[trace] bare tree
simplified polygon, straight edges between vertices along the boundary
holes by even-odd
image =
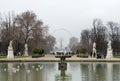
[[[91,37],[90,39],[91,34],[90,30],[86,30],[88,29],[84,30],[83,30],[81,34],[81,41],[80,42],[81,48],[86,48],[89,53],[91,50]]]
[[[14,50],[15,53],[22,52],[23,52],[24,48],[24,44],[26,43],[30,45],[28,45],[29,48],[29,52],[32,48],[39,47],[37,48],[42,48],[46,50],[48,50],[48,46],[50,47],[49,50],[53,48],[55,39],[53,38],[55,37],[50,36],[49,38],[48,33],[48,27],[44,25],[42,21],[37,19],[37,18],[36,14],[30,11],[25,11],[27,12],[23,12],[23,13],[16,16],[13,16],[13,15],[9,13],[8,16],[5,16],[5,19],[1,20],[0,26],[1,32],[0,30],[1,36],[1,42],[3,43],[1,43],[0,42],[1,47],[0,48],[2,47],[3,49],[2,51],[6,50],[5,51],[6,53],[9,41],[14,40],[14,41],[13,45],[15,49]],[[51,42],[52,41],[51,45],[48,44],[48,42]],[[1,44],[3,44],[5,45],[2,45]]]
[[[69,43],[69,47],[71,50],[72,51],[76,52],[78,44],[79,44],[78,38],[74,37],[71,37]]]
[[[15,31],[14,30],[15,18],[14,14],[9,12],[7,15],[6,14],[4,18],[3,16],[1,23],[0,22],[1,28],[1,45],[2,43],[1,47],[2,45],[2,50],[4,53],[7,52],[7,48],[8,44],[11,40],[14,40],[15,36],[14,38]]]
[[[13,29],[14,24],[15,20],[14,18],[15,18],[13,15],[13,13],[8,13],[8,15],[5,15],[5,19],[2,20],[1,25],[1,32],[2,36],[1,34],[2,40],[6,41],[4,42],[10,42],[8,41],[13,40],[14,36],[14,32],[15,33]]]
[[[109,38],[112,42],[112,46],[114,54],[120,52],[119,48],[120,46],[119,42],[120,44],[120,33],[119,24],[113,22],[109,22],[107,23],[108,29],[109,33],[108,31],[109,35]]]
[[[16,23],[19,28],[20,26],[20,33],[24,34],[22,36],[24,39],[24,43],[28,43],[28,41],[32,34],[31,35],[32,31],[33,27],[34,28],[36,24],[36,19],[37,21],[36,17],[35,13],[34,13],[30,11],[26,11],[26,12],[21,13],[23,14],[17,15],[16,19]],[[41,23],[42,23],[42,22],[41,21]]]
[[[46,46],[47,52],[49,52],[53,50],[55,43],[56,45],[56,41],[55,37],[54,37],[50,35],[49,34],[46,38],[47,43]]]
[[[107,46],[106,48],[107,44],[106,46],[107,42],[107,29],[104,25],[102,21],[99,19],[95,19],[93,22],[93,29],[91,31],[91,39],[92,43],[95,42],[96,42],[97,47],[96,45],[97,52],[102,52],[106,51]]]

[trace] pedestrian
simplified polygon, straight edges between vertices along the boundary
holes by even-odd
[[[102,52],[101,57],[103,60],[104,58],[104,54]]]
[[[94,51],[93,56],[95,58],[96,53]]]
[[[90,52],[90,57],[92,57],[92,52]]]

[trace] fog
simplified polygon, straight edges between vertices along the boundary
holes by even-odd
[[[44,24],[49,26],[49,33],[53,35],[57,38],[57,40],[61,39],[62,38],[58,36],[61,35],[63,40],[64,40],[65,45],[67,45],[69,41],[70,36],[76,36],[76,37],[80,38],[80,34],[83,29],[91,29],[92,27],[92,23],[95,18],[101,19],[104,23],[108,22],[109,21],[113,21],[119,23],[120,21],[120,4],[119,6],[120,0],[0,0],[0,10],[1,14],[7,13],[12,11],[17,14],[19,14],[27,10],[29,10],[35,12],[39,18],[40,19],[44,22]],[[61,33],[56,33],[59,31],[57,31],[54,33],[55,30],[59,30],[57,29],[63,29],[67,30],[67,31],[71,32],[72,35],[70,35],[67,33],[69,32],[64,33],[66,32],[64,30],[62,31],[60,30]],[[68,34],[67,36],[64,34]]]

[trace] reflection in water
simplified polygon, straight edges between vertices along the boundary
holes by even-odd
[[[61,70],[60,74],[57,74],[55,77],[55,81],[71,81],[72,78],[70,74],[66,74],[65,71],[66,70]]]
[[[112,69],[113,71],[112,75],[113,77],[113,81],[120,81],[120,63],[119,65],[117,64],[113,64],[113,69]]]
[[[113,70],[112,72],[113,66],[113,64],[111,63],[107,63],[107,81],[113,81],[112,76],[112,74]]]
[[[12,70],[13,65],[14,64],[10,63],[8,65],[8,81],[13,81],[13,77]]]
[[[53,63],[55,62],[50,63],[50,62],[48,63],[0,63],[0,81],[120,81],[120,63],[76,63],[67,63],[67,70],[58,70],[58,63]]]
[[[70,73],[72,76],[72,81],[83,81],[81,80],[81,76],[80,63],[79,62],[76,62],[72,63],[68,63],[68,66],[67,73]]]
[[[95,63],[91,63],[89,64],[82,64],[80,65],[81,67],[82,81],[106,81],[108,80],[105,80],[105,76],[106,64],[99,64]]]
[[[65,62],[61,62],[59,63],[58,64],[58,70],[60,70],[60,74],[55,75],[55,81],[71,81],[72,77],[71,74],[67,74],[66,72],[67,68],[67,63]]]
[[[81,76],[82,80],[83,81],[120,81],[120,77],[119,79],[120,74],[120,63],[115,63],[117,64],[113,63],[92,63],[84,64],[86,63],[82,63],[80,64],[82,77]],[[116,74],[116,70],[117,71],[119,74]],[[118,77],[115,79],[113,78]],[[116,66],[116,67],[113,66],[117,65]],[[114,77],[113,75],[114,73]]]

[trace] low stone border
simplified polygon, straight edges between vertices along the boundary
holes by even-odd
[[[31,59],[0,59],[0,63],[5,62],[60,62],[60,60],[58,59],[52,59],[54,60],[50,59],[35,59],[29,58]],[[80,60],[76,59],[78,60],[67,59],[66,62],[120,62],[120,59],[78,59]]]

